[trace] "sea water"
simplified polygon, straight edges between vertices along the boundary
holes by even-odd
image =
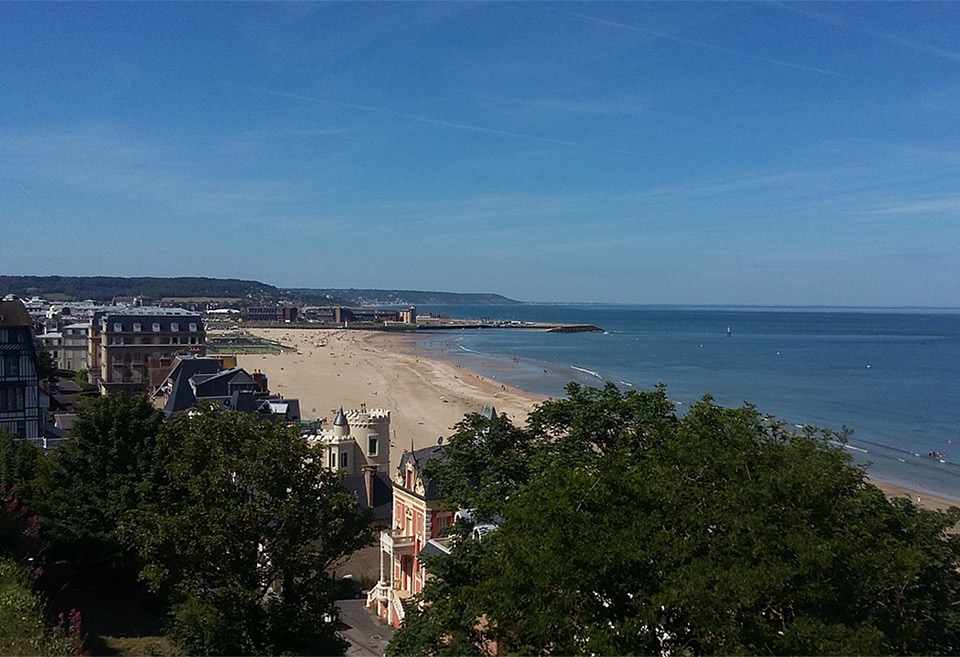
[[[442,330],[418,332],[417,345],[440,358],[455,361],[488,377],[544,396],[561,397],[568,381],[594,386],[613,381],[622,390],[649,390],[662,382],[680,412],[708,393],[719,404],[735,407],[747,402],[791,425],[811,425],[838,429],[845,425],[854,431],[845,447],[871,476],[934,493],[960,497],[960,311],[828,309],[784,309],[527,304],[496,306],[423,307],[419,312],[437,312],[459,318],[562,323],[590,323],[604,330],[600,333],[550,333],[525,329]]]

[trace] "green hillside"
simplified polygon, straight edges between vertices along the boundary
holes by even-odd
[[[162,278],[158,277],[110,277],[106,276],[86,277],[52,276],[0,276],[0,295],[13,294],[22,297],[37,296],[53,300],[83,300],[90,299],[101,302],[108,302],[115,297],[144,295],[153,299],[176,297],[238,298],[247,300],[280,299],[284,293],[274,286],[257,281],[195,277]]]

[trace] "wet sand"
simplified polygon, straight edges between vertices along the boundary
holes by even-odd
[[[297,352],[278,355],[245,355],[237,357],[239,364],[250,372],[260,370],[269,376],[270,391],[299,399],[303,419],[333,418],[338,407],[357,408],[364,402],[368,408],[383,408],[391,411],[392,446],[391,463],[397,463],[402,449],[416,449],[436,444],[438,437],[448,437],[465,414],[480,411],[484,404],[493,405],[518,425],[524,424],[529,412],[546,398],[502,384],[457,365],[428,358],[416,352],[411,336],[395,333],[326,329],[260,329],[252,333],[296,348]],[[913,490],[891,482],[870,480],[890,496],[905,496],[926,508],[941,509],[960,504],[960,500]]]

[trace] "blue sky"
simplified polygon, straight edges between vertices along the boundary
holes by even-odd
[[[495,292],[523,300],[735,304],[960,306],[960,3],[596,2],[500,2],[112,3],[0,3],[0,272],[10,274],[209,276],[250,278],[285,287],[369,287]]]

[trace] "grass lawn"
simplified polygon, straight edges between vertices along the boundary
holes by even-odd
[[[168,656],[177,655],[179,651],[175,645],[162,635],[166,612],[156,599],[142,591],[139,586],[130,582],[112,581],[107,577],[70,570],[66,564],[49,564],[44,577],[44,584],[47,613],[54,618],[60,613],[68,614],[72,608],[79,610],[82,616],[82,630],[86,636],[84,647],[87,653],[94,655],[147,655]]]

